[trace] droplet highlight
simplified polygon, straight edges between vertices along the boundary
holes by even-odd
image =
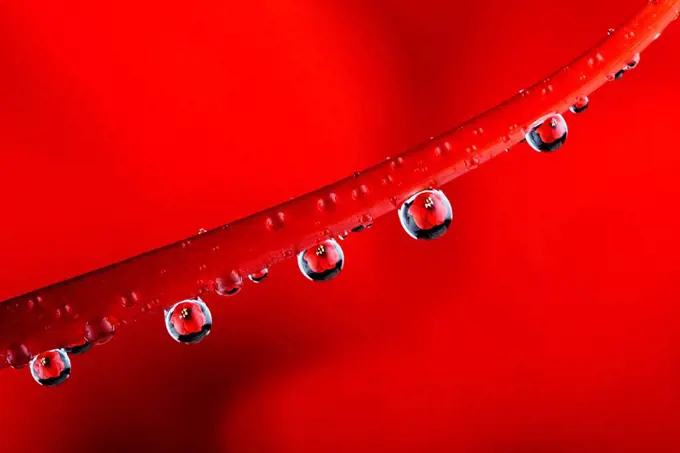
[[[194,344],[203,340],[210,332],[212,328],[212,316],[206,304],[199,299],[185,300],[174,305],[170,309],[166,311],[165,320],[167,330],[170,335],[175,341],[186,344]]]
[[[561,148],[567,139],[568,131],[567,123],[560,113],[548,117],[538,124],[532,127],[530,131],[526,134],[525,139],[533,149],[539,152],[551,152]]]
[[[38,355],[31,360],[30,367],[31,375],[37,383],[43,386],[56,386],[61,384],[69,378],[71,373],[71,362],[67,353],[62,349],[58,349],[45,352]]]
[[[344,267],[344,254],[342,249],[338,243],[333,239],[329,239],[318,244],[303,251],[298,254],[298,265],[303,275],[310,280],[315,281],[327,281],[337,276]]]
[[[453,211],[449,201],[442,191],[431,189],[419,192],[408,199],[404,202],[398,212],[401,224],[405,231],[412,237],[416,239],[432,240],[442,236],[448,229],[453,218]]]

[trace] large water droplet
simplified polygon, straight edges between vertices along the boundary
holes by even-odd
[[[570,107],[570,111],[575,114],[578,114],[583,112],[587,110],[589,106],[589,98],[586,96],[582,96],[578,97],[575,103]]]
[[[424,190],[414,195],[403,203],[398,213],[402,225],[405,231],[412,237],[416,239],[432,240],[442,236],[448,229],[453,217],[453,211],[450,203],[444,193],[438,190]]]
[[[69,378],[71,373],[71,362],[67,353],[62,349],[58,349],[45,352],[36,356],[31,360],[30,367],[31,374],[35,381],[44,386],[56,386],[61,384]]]
[[[566,140],[568,133],[568,129],[567,124],[561,114],[556,114],[548,117],[538,124],[532,127],[526,135],[525,139],[534,150],[541,152],[552,152],[562,147]]]
[[[239,274],[234,271],[229,275],[225,277],[220,277],[215,279],[215,291],[218,295],[225,296],[232,296],[240,292],[242,288],[243,284],[243,278]]]
[[[181,343],[190,344],[194,344],[199,342],[205,338],[210,332],[212,327],[212,319],[210,311],[204,302],[199,299],[185,300],[174,305],[166,312],[165,318],[166,328],[173,339]]]
[[[344,266],[344,254],[339,244],[333,238],[320,243],[316,246],[307,249],[298,254],[298,264],[300,269],[304,276],[313,281],[324,281],[329,280],[337,276]]]
[[[255,283],[259,283],[265,280],[269,273],[268,268],[263,268],[263,269],[257,272],[250,274],[248,277],[251,281]]]

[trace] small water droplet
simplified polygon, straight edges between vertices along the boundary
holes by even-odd
[[[653,40],[656,40],[661,37],[661,33],[657,33],[654,37]]]
[[[618,80],[622,78],[625,72],[625,69],[622,69],[620,70],[614,74],[611,74],[607,77],[609,81],[613,81]]]
[[[198,230],[198,234],[201,235],[207,233],[207,230],[204,228],[199,228]]]
[[[108,342],[113,338],[115,331],[115,323],[112,318],[104,317],[103,318],[95,319],[87,323],[85,327],[85,340],[95,345],[102,345]]]
[[[317,207],[319,211],[326,212],[331,212],[336,209],[337,201],[337,195],[334,193],[329,193],[325,198],[320,198],[317,202]]]
[[[285,216],[283,212],[278,212],[277,214],[272,216],[268,216],[265,221],[265,225],[268,230],[273,231],[278,231],[284,227]]]
[[[453,211],[449,201],[441,190],[424,190],[412,196],[404,202],[398,212],[400,221],[405,231],[412,237],[416,239],[430,240],[435,239],[443,235],[448,229],[453,218]]]
[[[351,175],[355,178],[358,178],[360,176],[360,172],[355,172]]]
[[[566,140],[568,133],[567,123],[559,113],[546,118],[541,122],[533,126],[530,131],[526,134],[525,139],[534,150],[541,152],[549,152],[554,151],[562,147]]]
[[[403,158],[399,157],[397,157],[397,158],[391,161],[390,164],[393,169],[401,168],[403,164]]]
[[[370,229],[373,225],[373,219],[371,215],[367,214],[366,215],[362,215],[359,220],[360,224],[356,227],[351,230],[352,232],[356,233],[364,230],[365,229]]]
[[[313,281],[327,281],[337,276],[344,266],[344,254],[339,244],[334,239],[329,239],[318,244],[303,251],[298,254],[298,264],[301,271],[306,278]]]
[[[66,346],[62,348],[67,354],[72,355],[79,355],[83,354],[91,349],[93,345],[85,340],[83,340],[75,343],[71,343]]]
[[[24,344],[19,344],[15,343],[9,347],[6,353],[6,361],[10,367],[16,369],[20,369],[26,367],[30,362],[32,358],[32,355],[28,349]]]
[[[39,354],[32,359],[30,363],[30,367],[31,375],[38,384],[45,386],[56,386],[61,384],[69,378],[71,373],[71,362],[67,353],[62,349],[56,349]]]
[[[355,200],[364,199],[368,194],[369,190],[367,186],[366,185],[362,185],[357,189],[353,189],[352,194],[352,198]]]
[[[249,280],[255,283],[259,283],[263,281],[267,278],[268,274],[269,273],[268,268],[264,268],[259,271],[251,274],[248,276]]]
[[[349,231],[343,231],[343,232],[338,234],[337,239],[340,240],[346,240],[349,234]]]
[[[574,104],[570,107],[570,111],[575,114],[578,114],[583,112],[588,109],[589,105],[589,98],[586,96],[579,96],[576,100]]]
[[[232,296],[236,294],[241,291],[243,284],[243,278],[236,272],[232,270],[231,274],[225,277],[215,278],[215,291],[218,295],[225,296]]]
[[[210,332],[212,327],[212,319],[210,311],[204,302],[199,299],[188,299],[177,303],[167,310],[165,317],[165,322],[168,332],[172,338],[178,342],[186,344],[194,344],[199,342],[205,338]]]
[[[610,36],[615,33],[615,29],[613,28],[609,28],[608,31],[608,36]]]
[[[640,54],[636,53],[630,61],[626,64],[625,69],[626,70],[631,70],[635,68],[639,65],[640,61]]]

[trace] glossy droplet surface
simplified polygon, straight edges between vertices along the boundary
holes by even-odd
[[[172,306],[166,313],[165,318],[166,328],[173,339],[181,343],[190,344],[198,343],[202,340],[210,333],[212,326],[212,319],[210,311],[204,302],[199,299],[190,299],[178,303]]]
[[[233,272],[229,275],[224,277],[220,277],[215,279],[215,291],[218,295],[225,296],[232,296],[240,292],[243,286],[243,278],[235,272]]]
[[[111,319],[104,317],[105,318],[96,319],[87,323],[85,327],[85,340],[94,345],[101,345],[107,343],[113,338],[115,331],[115,326]]]
[[[556,114],[546,118],[546,119],[536,125],[526,134],[525,138],[528,144],[535,150],[539,152],[551,152],[561,148],[567,139],[568,131],[567,124],[561,114]]]
[[[7,350],[6,355],[6,360],[9,366],[15,369],[20,369],[26,367],[30,363],[32,356],[30,352],[26,346],[22,344],[14,344]]]
[[[627,70],[631,70],[635,68],[639,65],[640,61],[640,55],[639,53],[634,55],[632,59],[627,63],[625,69]]]
[[[424,190],[412,196],[404,202],[398,212],[401,224],[405,231],[412,237],[416,239],[432,240],[442,236],[448,229],[451,223],[453,216],[453,211],[449,201],[442,191],[436,190]]]
[[[34,357],[30,364],[30,368],[31,374],[35,381],[44,386],[55,386],[60,384],[67,380],[71,373],[71,362],[67,353],[62,349],[58,349],[45,352]]]
[[[313,281],[324,281],[332,279],[339,274],[344,265],[344,254],[339,244],[334,239],[329,239],[298,254],[298,264],[301,271],[305,277]]]
[[[360,217],[360,225],[357,226],[351,229],[351,232],[357,233],[362,231],[366,229],[370,229],[373,225],[373,220],[372,216],[367,214]]]
[[[91,349],[93,345],[84,339],[82,342],[72,343],[62,348],[67,354],[72,355],[78,355],[83,354]]]
[[[578,114],[583,112],[587,110],[589,106],[589,98],[586,96],[580,96],[576,101],[570,108],[570,111],[575,114]]]
[[[257,272],[253,273],[248,276],[249,280],[255,283],[259,283],[265,280],[268,275],[269,272],[267,268],[263,268],[263,269]]]

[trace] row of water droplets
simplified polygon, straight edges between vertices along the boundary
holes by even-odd
[[[56,386],[67,380],[71,373],[70,355],[82,354],[96,344],[104,344],[112,338],[115,330],[114,323],[105,317],[95,323],[87,323],[85,337],[82,342],[42,353],[32,357],[24,345],[8,353],[7,361],[12,367],[19,368],[28,365],[35,381],[44,386]],[[400,223],[408,235],[418,240],[431,240],[441,237],[449,228],[453,218],[453,209],[448,199],[441,190],[427,189],[418,192],[402,203],[398,211]],[[165,325],[169,334],[175,341],[185,344],[196,344],[210,334],[212,327],[212,316],[208,307],[200,297],[177,302],[164,313]],[[337,276],[344,267],[344,252],[336,239],[327,239],[297,254],[298,266],[303,276],[312,281],[327,281]],[[552,152],[564,146],[568,133],[567,123],[561,114],[552,114],[536,122],[525,135],[526,142],[537,152]],[[214,279],[213,290],[220,296],[232,296],[240,292],[243,286],[243,277],[233,271],[229,277]],[[637,53],[632,60],[621,70],[609,76],[609,80],[617,80],[639,64],[640,57]],[[570,108],[571,113],[580,114],[589,108],[588,96],[580,96]],[[361,216],[360,224],[350,232],[358,232],[372,227],[373,221],[370,215]],[[247,276],[254,283],[264,282],[269,272],[266,267]],[[266,219],[268,228],[277,230],[277,225],[284,222],[280,212],[278,217]],[[350,231],[336,235],[337,239],[345,240]],[[319,209],[336,200],[322,200]],[[356,197],[363,195],[357,191]]]

